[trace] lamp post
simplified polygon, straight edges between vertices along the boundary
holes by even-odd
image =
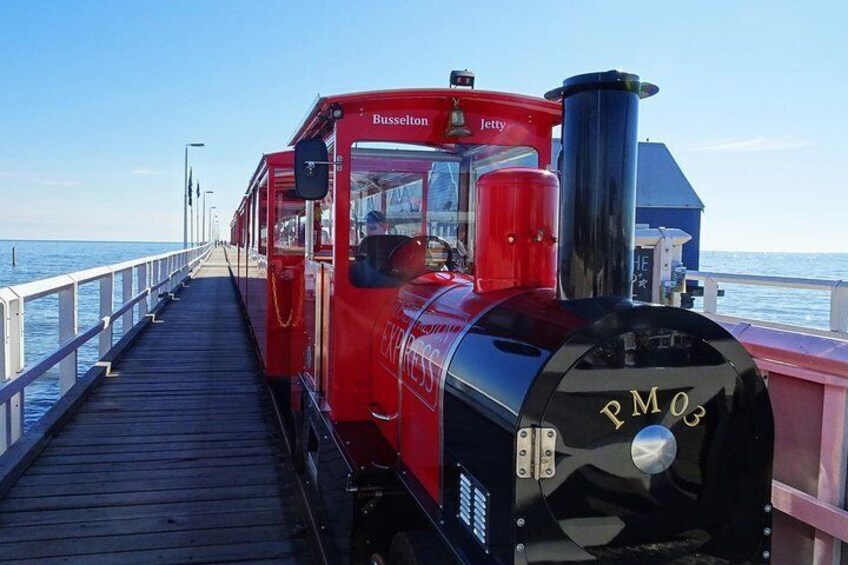
[[[188,153],[189,147],[204,147],[205,143],[190,143],[185,145],[184,180],[184,202],[183,243],[183,248],[187,248],[188,238],[188,200],[189,196],[188,193],[189,189],[188,184]]]
[[[209,231],[210,241],[212,238],[212,225],[213,211],[217,209],[217,207],[215,206],[211,206],[209,210]],[[205,230],[205,226],[204,224],[204,228]]]
[[[208,190],[203,192],[203,210],[201,218],[203,222],[202,233],[202,237],[201,242],[206,243],[206,220],[205,222],[206,214],[206,207],[205,203],[207,194],[213,194],[215,191]],[[210,237],[211,235],[211,226],[210,228]]]

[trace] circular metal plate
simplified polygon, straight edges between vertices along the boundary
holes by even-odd
[[[647,474],[657,474],[667,469],[673,462],[677,453],[677,443],[675,437],[669,429],[660,425],[649,425],[641,430],[633,439],[631,445],[631,457],[637,468]]]

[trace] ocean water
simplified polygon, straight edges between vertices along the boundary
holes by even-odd
[[[178,243],[33,241],[14,241],[0,240],[0,288],[71,272],[167,252],[182,248]],[[729,284],[720,286],[725,290],[725,296],[719,298],[717,311],[721,314],[826,329],[829,325],[829,293],[804,290],[781,289]],[[716,252],[704,251],[701,255],[701,271],[848,280],[848,254]],[[58,301],[54,296],[27,303],[25,311],[25,361],[30,364],[52,351],[58,343]],[[31,426],[58,398],[57,368],[55,368],[26,389],[26,426]],[[86,329],[99,319],[99,283],[89,283],[79,287],[79,329]],[[84,374],[97,359],[97,339],[79,350],[79,375]],[[120,303],[121,280],[115,280],[114,304]],[[114,327],[115,343],[121,337],[123,329],[119,320]],[[17,247],[17,267],[11,266],[11,249]],[[697,299],[695,310],[702,309],[702,299]]]
[[[182,249],[182,243],[42,241],[22,241],[0,240],[0,288],[82,270]],[[25,342],[24,355],[26,364],[30,365],[55,349],[58,344],[58,298],[54,295],[28,302],[25,306],[24,320]],[[25,389],[25,425],[27,429],[58,399],[58,366],[54,368]],[[78,329],[83,330],[95,324],[99,318],[99,282],[82,284],[78,289]],[[83,375],[98,359],[98,340],[94,338],[78,350],[78,375]],[[121,304],[121,277],[115,277],[113,304]],[[114,328],[114,343],[123,335],[122,321],[116,321]],[[16,248],[17,266],[12,266],[12,247]],[[137,292],[137,281],[133,282],[133,294]]]
[[[716,311],[720,314],[764,321],[802,326],[825,330],[829,329],[830,304],[830,293],[826,291],[791,289],[720,283],[719,288],[725,290],[725,295],[718,298]],[[700,271],[710,272],[777,276],[848,281],[848,253],[770,253],[701,251]],[[702,299],[696,299],[695,310],[700,311],[704,305]]]

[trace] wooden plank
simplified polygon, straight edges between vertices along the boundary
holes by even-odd
[[[142,533],[130,535],[115,535],[86,538],[84,543],[66,539],[52,540],[49,544],[42,541],[8,542],[0,545],[0,554],[5,559],[42,559],[64,556],[90,556],[98,554],[125,554],[132,552],[180,548],[188,548],[204,554],[204,547],[237,544],[246,549],[253,543],[274,543],[281,552],[290,555],[295,551],[304,549],[302,541],[282,538],[276,525],[258,525],[260,526],[218,528],[169,532]]]
[[[143,421],[148,423],[157,421],[177,423],[182,421],[191,422],[206,416],[224,416],[234,422],[250,422],[261,421],[267,416],[266,412],[247,408],[240,410],[235,409],[225,411],[200,408],[191,410],[176,410],[163,414],[153,410],[145,411],[113,411],[111,415],[113,421]],[[87,414],[78,418],[75,423],[82,425],[89,424],[101,424],[100,418]],[[234,428],[239,428],[238,424]]]
[[[127,395],[116,394],[110,397],[97,396],[89,399],[90,405],[94,407],[98,404],[111,405],[138,405],[150,407],[179,403],[187,403],[198,405],[209,403],[220,404],[226,406],[229,397],[230,404],[247,404],[255,406],[261,406],[264,395],[254,389],[244,390],[235,389],[229,395],[223,391],[204,391],[193,394],[179,394],[166,390],[162,391],[160,395],[156,396],[157,390],[152,388],[147,399],[137,394]]]
[[[164,377],[160,374],[151,378],[134,375],[110,374],[104,385],[96,391],[96,396],[122,393],[129,394],[168,392],[170,390],[186,390],[202,395],[206,393],[215,394],[226,388],[245,394],[249,392],[262,395],[265,383],[255,378],[250,379],[217,372],[214,377],[204,378],[211,372],[207,372],[202,375],[187,373],[176,374],[172,377]]]
[[[237,447],[224,450],[211,448],[187,449],[181,452],[177,451],[159,451],[137,450],[130,452],[73,455],[54,452],[50,454],[45,453],[38,460],[39,465],[61,467],[85,464],[156,462],[160,464],[167,461],[202,460],[225,457],[242,457],[263,456],[276,453],[274,449],[265,445],[255,446]]]
[[[252,427],[259,429],[268,429],[262,425],[260,418],[252,426],[250,422],[232,423],[227,421],[230,413],[220,412],[213,407],[206,406],[193,411],[189,414],[196,416],[195,420],[189,421],[177,428],[172,424],[166,421],[149,423],[142,431],[136,426],[135,434],[130,433],[129,435],[137,435],[141,432],[151,435],[168,435],[168,429],[175,433],[193,433],[197,431],[227,431],[228,426],[235,430],[246,430]],[[101,427],[114,420],[116,434],[126,427],[134,425],[132,417],[118,418],[118,410],[111,415],[117,417],[109,418],[107,414],[102,414],[100,418],[92,418],[72,423],[73,431],[78,430],[82,433],[97,433],[93,428]],[[202,421],[205,416],[214,416],[218,414],[218,420],[212,420]],[[177,415],[178,411],[171,409],[167,415]]]
[[[231,524],[236,524],[242,527],[278,524],[287,521],[283,510],[265,510],[253,511],[243,514],[239,512],[222,512],[206,514],[190,514],[123,519],[107,519],[58,524],[46,529],[43,525],[27,526],[17,526],[13,529],[9,528],[0,528],[0,543],[44,540],[81,539],[98,536],[115,535],[130,535],[134,534],[205,529],[227,527]]]
[[[104,445],[62,446],[51,445],[43,453],[47,456],[83,455],[94,455],[141,452],[166,452],[173,451],[178,452],[194,450],[214,450],[218,452],[226,451],[230,453],[232,449],[251,447],[260,447],[272,451],[278,450],[268,438],[249,439],[208,441],[138,443],[123,443]]]
[[[242,370],[256,370],[255,363],[244,361],[193,361],[182,364],[170,362],[164,359],[158,361],[145,363],[142,362],[123,365],[129,371],[136,370],[145,367],[163,376],[171,374],[190,372],[217,373],[223,373]]]
[[[230,432],[234,428],[225,421],[207,420],[193,422],[189,425],[181,426],[179,430],[174,430],[173,426],[166,423],[149,425],[142,429],[135,425],[120,423],[112,425],[107,423],[86,425],[84,431],[91,436],[115,437],[121,436],[156,435],[167,435],[171,432],[177,431],[181,434],[204,434],[216,432]],[[268,427],[264,425],[257,425],[253,426],[240,426],[239,430],[246,432],[253,432],[268,431]],[[72,422],[69,426],[75,431],[79,427]]]
[[[209,397],[199,398],[195,396],[189,396],[184,399],[176,398],[165,401],[149,402],[134,400],[115,400],[89,401],[92,410],[99,411],[122,412],[123,410],[138,411],[142,409],[149,411],[158,409],[164,413],[172,413],[191,409],[198,410],[204,409],[209,410],[222,411],[236,407],[241,409],[250,408],[255,413],[260,413],[262,408],[257,399],[252,397],[243,398],[239,395],[234,395],[229,403],[224,395],[220,397]]]
[[[173,502],[158,504],[139,505],[111,508],[78,508],[50,511],[16,512],[3,513],[3,528],[21,525],[43,525],[80,522],[85,523],[109,517],[111,519],[122,518],[120,519],[160,516],[168,517],[177,514],[216,514],[222,509],[220,500],[202,500],[187,502]],[[257,498],[229,500],[226,505],[226,510],[247,513],[264,510],[273,510],[283,508],[280,497],[261,496]]]
[[[73,436],[69,434],[63,434],[53,439],[51,447],[69,446],[128,445],[142,445],[146,443],[157,443],[162,441],[160,436],[143,435],[137,436]],[[273,438],[277,435],[265,430],[248,434],[241,431],[231,431],[202,434],[185,434],[177,433],[168,435],[168,440],[176,442],[191,442],[195,443],[225,441],[237,441],[242,438],[249,440],[265,438]]]
[[[225,457],[195,459],[191,458],[185,459],[172,459],[164,461],[150,461],[144,465],[146,469],[176,468],[208,468],[249,465],[267,465],[276,463],[276,457],[269,455],[257,456]],[[89,463],[73,465],[46,465],[38,461],[28,470],[28,473],[56,475],[83,472],[117,471],[126,470],[138,467],[139,463],[134,461],[126,462],[100,463]]]
[[[272,541],[259,543],[208,546],[200,548],[179,548],[91,555],[85,555],[78,559],[69,557],[35,559],[38,564],[50,565],[57,564],[100,565],[124,565],[131,563],[183,564],[188,563],[249,563],[258,560],[270,560],[277,563],[309,563],[308,550],[303,542]]]
[[[210,475],[225,477],[250,476],[254,473],[260,475],[266,472],[277,473],[278,469],[270,467],[240,466],[226,466],[212,469],[204,468],[189,468],[175,469],[171,468],[157,469],[142,469],[136,468],[131,470],[107,472],[98,471],[80,472],[61,476],[62,483],[68,485],[83,485],[93,483],[128,482],[173,478],[174,480],[189,479],[200,482]],[[39,475],[23,475],[15,487],[23,489],[34,486],[56,485],[57,481],[55,475],[45,474]],[[87,488],[80,486],[81,491]]]
[[[123,382],[128,382],[131,378],[133,383],[156,382],[198,382],[198,377],[204,376],[188,372],[181,374],[162,376],[158,376],[154,373],[137,371],[129,371],[121,370],[121,366],[116,366],[110,373],[110,379],[105,382],[103,386],[107,387],[117,385]],[[250,379],[254,382],[262,382],[258,374],[254,371],[232,371],[227,373],[219,373],[214,376],[213,382],[220,382],[224,379],[242,380],[246,381]],[[208,380],[199,382],[209,382]]]
[[[37,510],[62,510],[80,508],[109,507],[111,516],[115,516],[118,509],[129,506],[202,501],[220,501],[222,508],[226,508],[226,502],[234,499],[263,497],[278,497],[280,490],[279,484],[197,488],[161,491],[152,490],[99,494],[78,494],[32,498],[4,498],[0,503],[0,511],[5,513],[26,512]]]
[[[204,474],[179,477],[171,475],[158,478],[139,477],[135,480],[100,482],[91,482],[83,484],[73,483],[53,483],[41,485],[26,486],[18,488],[7,496],[5,500],[24,498],[42,498],[52,496],[103,494],[150,491],[163,491],[196,488],[211,488],[233,486],[277,485],[279,481],[279,472],[272,469],[261,469],[248,473]]]

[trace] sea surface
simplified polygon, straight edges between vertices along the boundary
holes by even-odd
[[[719,288],[725,290],[725,295],[717,299],[717,314],[802,326],[825,330],[829,330],[830,302],[830,291],[791,289],[720,283]],[[804,278],[848,281],[848,253],[796,253],[701,251],[700,271],[709,272]],[[702,299],[696,299],[695,310],[702,311]]]
[[[0,288],[96,267],[104,266],[181,249],[182,243],[47,241],[22,241],[0,240]],[[53,295],[26,303],[24,311],[25,344],[24,351],[25,363],[29,366],[54,350],[58,344],[58,297]],[[58,366],[54,368],[25,389],[25,428],[31,427],[58,398]],[[89,328],[99,320],[99,282],[82,284],[78,289],[78,327],[80,331]],[[98,359],[98,340],[94,338],[78,350],[78,375],[83,375]],[[115,278],[113,304],[122,304],[120,277]],[[114,326],[114,344],[123,334],[122,321],[118,320]],[[16,249],[16,266],[12,266],[12,247]],[[137,292],[137,281],[133,281],[133,295]]]
[[[13,285],[94,267],[107,265],[180,249],[181,243],[27,241],[0,240],[0,287]],[[718,299],[718,312],[722,314],[822,329],[829,328],[829,292],[725,284],[720,286],[726,294]],[[700,271],[840,280],[848,280],[848,254],[720,252],[702,251]],[[58,343],[58,302],[54,295],[27,304],[25,310],[25,360],[30,364],[52,351]],[[57,368],[54,369],[26,389],[26,424],[29,428],[58,398]],[[79,329],[86,329],[99,319],[99,284],[91,283],[79,287]],[[79,374],[84,374],[97,359],[97,341],[93,340],[79,351]],[[120,303],[120,281],[116,280],[114,304]],[[119,320],[115,328],[115,343],[121,337],[123,329]],[[11,248],[17,248],[17,267],[11,266]],[[695,310],[702,309],[702,299],[696,299]]]

